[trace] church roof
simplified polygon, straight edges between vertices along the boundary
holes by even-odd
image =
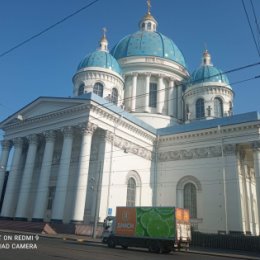
[[[92,67],[96,67],[108,69],[120,74],[122,73],[121,68],[117,61],[116,60],[109,52],[101,50],[97,50],[85,57],[79,64],[77,70],[80,70],[86,68]]]
[[[189,124],[176,125],[164,128],[158,129],[157,133],[161,136],[168,135],[176,134],[194,131],[198,131],[212,128],[216,128],[230,125],[234,125],[239,124],[251,122],[258,121],[260,120],[260,114],[257,112],[247,112],[249,113],[245,113],[231,116],[227,117],[220,118],[208,120],[201,120],[189,123]]]
[[[190,81],[191,85],[193,85],[206,82],[212,82],[223,83],[227,85],[228,86],[229,85],[229,81],[227,77],[223,72],[223,71],[215,67],[211,62],[211,56],[208,51],[209,50],[205,50],[203,54],[201,66],[198,68],[192,73]]]
[[[162,33],[154,31],[142,31],[140,30],[135,33],[127,36],[118,42],[111,51],[111,53],[117,60],[122,58],[134,56],[154,56],[174,61],[178,63],[184,67],[186,67],[186,63],[184,57],[182,53],[173,41],[169,38],[163,35]]]

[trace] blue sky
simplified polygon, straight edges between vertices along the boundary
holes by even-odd
[[[125,36],[138,30],[138,22],[147,11],[146,0],[99,0],[96,4],[25,45],[17,49],[0,59],[0,122],[7,117],[40,96],[50,96],[67,97],[72,95],[72,77],[76,70],[78,64],[83,57],[97,48],[104,25],[108,30],[107,35],[110,48]],[[173,40],[183,53],[190,73],[200,65],[202,53],[206,45],[212,56],[212,61],[215,66],[225,71],[251,64],[258,62],[259,58],[243,8],[241,0],[152,0],[152,14],[157,20],[159,25],[158,30]],[[0,0],[0,54],[5,51],[81,8],[93,0]],[[234,112],[238,114],[250,111],[260,111],[259,92],[260,78],[240,84],[234,84],[233,89],[235,93]],[[230,84],[260,75],[259,65],[255,67],[228,74]],[[253,0],[258,19],[260,23],[260,1]],[[253,25],[255,26],[249,0],[245,0]]]

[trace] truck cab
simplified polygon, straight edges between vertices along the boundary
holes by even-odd
[[[115,232],[115,222],[116,218],[113,216],[107,216],[105,220],[104,221],[103,225],[102,240],[103,243],[107,243],[108,242],[108,238]]]

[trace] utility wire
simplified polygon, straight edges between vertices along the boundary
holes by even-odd
[[[256,26],[256,27],[258,34],[258,47],[260,47],[260,28],[257,18],[255,10],[255,7],[252,0],[250,0],[251,5],[253,13]]]
[[[95,0],[86,5],[69,15],[63,18],[57,22],[46,28],[45,29],[21,42],[9,49],[0,54],[0,58],[4,57],[5,56],[10,53],[26,44],[44,34],[57,26],[73,17],[79,13],[87,9],[91,6],[97,3],[100,0]]]
[[[255,45],[259,56],[260,56],[260,52],[257,42],[255,38],[254,32],[252,27],[251,24],[247,10],[245,5],[244,0],[242,0],[242,4],[244,9],[244,11],[246,15],[247,19],[251,32],[253,39]]]

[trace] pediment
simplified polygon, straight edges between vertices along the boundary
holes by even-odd
[[[18,120],[23,120],[32,118],[58,111],[73,107],[73,106],[77,106],[84,103],[84,101],[79,99],[69,98],[64,98],[44,97],[39,97],[39,98],[35,100],[3,121],[0,125],[2,127],[8,124],[14,123]]]

